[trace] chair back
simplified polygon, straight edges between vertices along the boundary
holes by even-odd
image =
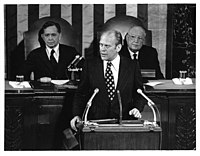
[[[124,40],[125,36],[130,28],[133,26],[142,26],[144,29],[142,22],[137,18],[132,16],[124,15],[122,16],[116,16],[112,18],[107,21],[106,22],[103,27],[103,30],[109,30],[114,29],[120,32],[121,32],[123,38]],[[151,46],[152,44],[152,32],[149,30],[145,29],[146,33],[146,36],[145,43],[143,44]]]

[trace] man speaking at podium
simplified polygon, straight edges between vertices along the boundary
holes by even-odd
[[[97,88],[98,92],[93,99],[88,115],[88,120],[113,119],[119,119],[120,115],[120,111],[119,100],[117,94],[117,89],[120,93],[122,106],[122,110],[123,120],[129,120],[137,118],[141,118],[141,113],[140,113],[143,109],[144,105],[141,100],[141,97],[137,93],[137,88],[143,89],[142,79],[140,70],[138,64],[134,64],[131,60],[118,54],[121,49],[122,45],[122,37],[120,33],[114,30],[110,30],[103,33],[102,31],[99,44],[100,52],[100,57],[95,58],[86,61],[81,76],[81,80],[74,98],[73,107],[72,114],[73,112],[73,118],[70,123],[72,128],[77,132],[76,123],[81,121],[82,116],[86,107],[87,102],[90,98],[96,88]]]

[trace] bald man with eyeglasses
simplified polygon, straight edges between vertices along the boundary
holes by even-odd
[[[141,69],[151,69],[155,70],[155,78],[158,79],[164,79],[164,77],[162,73],[160,68],[160,64],[158,58],[158,54],[156,49],[152,47],[144,45],[146,34],[145,30],[143,27],[139,26],[135,26],[131,27],[125,37],[124,44],[121,51],[120,50],[119,54],[129,58],[133,60],[137,60],[139,63]]]

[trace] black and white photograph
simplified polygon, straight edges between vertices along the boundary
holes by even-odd
[[[196,76],[196,27],[198,16],[196,12],[197,2],[188,1],[170,3],[162,1],[162,3],[144,1],[120,1],[115,2],[78,1],[66,1],[59,2],[51,1],[47,5],[48,1],[33,3],[24,1],[20,3],[9,1],[1,4],[3,16],[1,27],[3,48],[1,57],[2,79],[2,87],[1,115],[2,119],[1,126],[1,150],[5,152],[12,151],[60,151],[64,152],[91,151],[185,151],[197,152],[196,131],[197,127],[196,102]]]

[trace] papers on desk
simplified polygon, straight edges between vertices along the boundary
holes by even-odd
[[[190,78],[183,79],[177,78],[173,78],[172,80],[174,84],[179,85],[189,85],[193,84],[192,79]]]
[[[95,120],[91,120],[89,121],[95,123],[100,124],[107,124],[116,123],[118,120],[114,118],[112,119],[103,119]]]
[[[31,88],[31,87],[28,81],[19,82],[15,81],[9,81],[9,85],[10,85],[14,88]]]
[[[70,81],[68,80],[51,80],[51,84],[52,83],[56,85],[62,85]]]
[[[163,82],[155,81],[146,83],[144,84],[152,87],[153,87],[160,84],[164,83],[165,82]]]

